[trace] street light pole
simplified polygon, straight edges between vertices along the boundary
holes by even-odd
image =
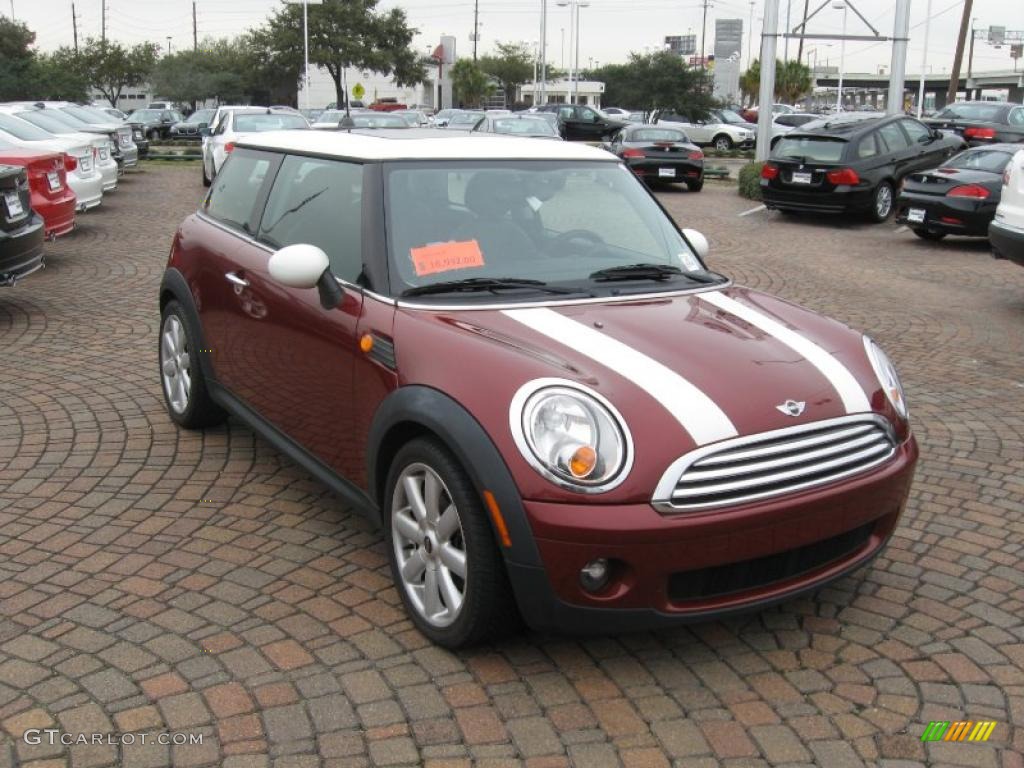
[[[924,36],[924,46],[922,56],[918,100],[916,115],[919,120],[922,116],[925,91],[925,73],[927,62],[929,34],[932,4],[932,0],[927,0],[925,25]]]
[[[836,112],[843,112],[843,80],[845,64],[845,46],[847,30],[847,13],[848,3],[844,0],[835,0],[832,4],[832,8],[837,9],[841,8],[843,11],[842,36],[840,47],[840,61],[837,94],[837,103]]]
[[[546,103],[546,48],[547,39],[546,32],[547,10],[547,0],[541,0],[540,46],[539,48],[540,68],[540,96],[539,103],[542,104]],[[538,102],[537,91],[537,85],[535,81],[534,94],[534,105],[536,106]]]
[[[308,31],[308,4],[307,0],[303,0],[303,22],[304,44],[304,81],[303,94],[304,108],[309,110],[309,90],[310,86],[309,77],[309,54]]]

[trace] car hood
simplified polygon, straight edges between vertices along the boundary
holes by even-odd
[[[696,447],[732,438],[863,412],[882,411],[896,422],[874,375],[860,334],[837,322],[766,294],[735,287],[696,293],[632,300],[473,311],[399,311],[395,334],[402,343],[396,350],[403,377],[453,394],[513,455],[519,455],[510,439],[509,406],[518,388],[536,379],[564,379],[584,385],[604,396],[621,412],[636,444],[636,468],[622,488],[622,497],[647,498],[660,475],[671,462]],[[557,492],[542,486],[524,492],[531,498]],[[786,402],[804,403],[802,413],[790,416]]]

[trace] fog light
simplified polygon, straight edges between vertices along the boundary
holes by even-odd
[[[583,588],[589,592],[597,592],[607,585],[610,573],[609,562],[606,558],[596,558],[585,565],[580,572],[580,581]]]

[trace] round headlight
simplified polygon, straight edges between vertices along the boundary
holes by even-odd
[[[909,413],[903,389],[899,377],[893,364],[883,350],[872,340],[865,336],[864,343],[866,352],[878,380],[888,399],[902,419],[908,419]]]
[[[605,398],[572,382],[558,379],[541,379],[527,384],[516,393],[510,409],[510,425],[519,448],[528,462],[543,475],[561,487],[580,492],[602,492],[617,486],[628,473],[632,460],[632,442],[621,416]]]

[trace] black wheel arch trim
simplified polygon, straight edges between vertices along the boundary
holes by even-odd
[[[162,314],[164,306],[171,297],[179,303],[185,313],[189,315],[189,319],[198,337],[197,342],[202,350],[207,347],[195,300],[184,275],[177,268],[169,267],[164,272],[159,291],[159,305]],[[200,354],[198,360],[204,379],[209,382],[214,382],[216,378],[208,355]]]
[[[433,388],[421,385],[411,385],[399,388],[386,397],[377,410],[370,428],[367,447],[370,496],[379,507],[383,507],[383,499],[378,497],[390,467],[381,466],[380,459],[386,438],[396,428],[403,424],[419,426],[437,435],[453,453],[470,476],[479,493],[488,490],[493,494],[507,526],[512,547],[502,547],[496,530],[495,536],[506,562],[541,568],[542,562],[517,486],[503,458],[484,428],[469,411],[451,397]],[[522,604],[524,596],[513,579],[518,602]],[[487,514],[493,531],[496,525]]]

